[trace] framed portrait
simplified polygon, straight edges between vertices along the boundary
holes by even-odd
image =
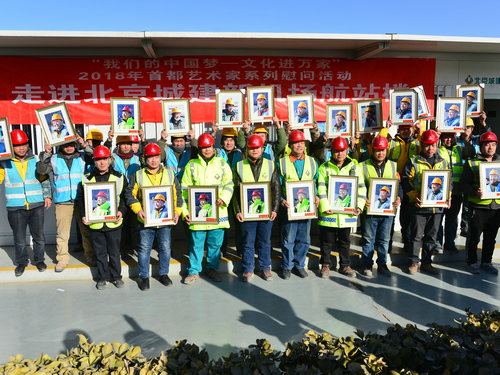
[[[353,134],[352,129],[352,104],[327,104],[326,107],[326,118],[325,133],[328,138],[335,138],[339,136],[344,137],[349,137]]]
[[[65,103],[59,103],[50,106],[38,109],[36,111],[37,116],[46,140],[52,147],[75,141],[76,137],[74,126],[70,117],[69,112]]]
[[[500,162],[481,162],[479,165],[479,172],[480,186],[482,193],[482,199],[500,199],[500,188],[499,184],[500,180],[499,176],[500,172]]]
[[[423,86],[419,86],[411,88],[417,92],[418,104],[418,118],[420,119],[424,118],[431,117],[431,113],[428,104]]]
[[[249,121],[254,122],[272,122],[273,117],[275,116],[274,97],[274,86],[263,86],[261,87],[247,87],[246,91],[247,97],[248,113],[248,117]]]
[[[85,183],[84,186],[85,212],[85,216],[88,223],[95,223],[112,222],[116,221],[117,215],[116,188],[116,182],[107,182],[105,183]]]
[[[393,216],[396,214],[396,210],[393,204],[397,200],[398,194],[398,187],[399,181],[396,179],[370,178],[368,196],[368,200],[371,204],[367,209],[367,214],[372,215],[389,216]]]
[[[140,99],[132,98],[111,98],[111,118],[114,135],[125,135],[138,134],[140,127],[141,120],[140,111]]]
[[[192,224],[208,224],[206,225],[218,224],[219,220],[218,209],[216,205],[218,197],[218,186],[188,186],[188,204],[191,221]]]
[[[289,204],[288,213],[288,220],[299,220],[317,218],[317,212],[315,203],[316,193],[314,181],[295,181],[286,183],[286,199]]]
[[[479,85],[457,85],[457,96],[462,97],[466,99],[467,108],[466,115],[469,117],[478,117],[484,109],[484,83]]]
[[[288,107],[288,111],[289,123],[292,128],[301,128],[312,127],[314,123],[314,98],[312,94],[306,94],[302,95],[288,95],[287,99]]]
[[[271,199],[270,182],[264,183],[242,183],[240,186],[241,208],[244,221],[261,220],[269,220],[271,213]]]
[[[466,98],[447,98],[439,97],[437,103],[436,129],[442,132],[463,132],[466,128]]]
[[[418,118],[418,99],[417,92],[412,89],[406,90],[390,90],[390,116],[393,123],[397,125],[402,124],[413,124]]]
[[[329,176],[328,197],[331,210],[336,213],[342,213],[353,214],[357,207],[358,176]]]
[[[184,135],[188,133],[191,128],[190,103],[189,99],[169,99],[161,101],[163,118],[163,122],[164,128],[169,135]]]
[[[450,188],[451,170],[424,170],[422,175],[421,201],[421,207],[447,207],[450,194]]]
[[[374,99],[368,100],[356,101],[356,110],[357,116],[356,120],[357,126],[357,130],[361,133],[369,133],[378,131],[383,128],[382,111],[382,103],[381,99]]]
[[[10,135],[9,127],[7,118],[0,118],[0,160],[4,160],[11,159],[13,155],[13,150]]]
[[[170,185],[158,186],[155,186],[142,187],[142,194],[143,200],[142,205],[145,216],[144,227],[174,225],[173,219],[175,215],[173,197],[172,191],[174,186]]]
[[[216,89],[216,122],[219,127],[234,127],[241,126],[245,119],[245,100],[244,96],[245,90],[220,90]]]

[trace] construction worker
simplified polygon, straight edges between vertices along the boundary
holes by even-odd
[[[179,182],[171,170],[169,170],[161,165],[161,149],[156,143],[148,143],[144,149],[145,167],[134,174],[131,178],[126,191],[126,201],[133,213],[137,215],[139,231],[138,259],[139,267],[139,290],[147,290],[150,286],[150,256],[155,237],[158,245],[159,267],[159,282],[165,286],[170,286],[172,282],[168,275],[171,256],[171,225],[164,225],[144,227],[146,216],[143,205],[143,188],[153,186],[172,186],[172,194],[175,210],[172,221],[175,226],[182,211],[182,196]],[[154,198],[155,205],[153,214],[151,218],[169,217],[165,209],[165,196],[157,193]]]
[[[281,192],[278,172],[273,161],[263,157],[264,142],[262,137],[256,134],[248,138],[246,147],[247,153],[246,158],[237,164],[234,177],[236,193],[233,203],[236,214],[237,220],[242,223],[242,246],[243,250],[242,259],[243,272],[242,279],[245,283],[249,281],[254,277],[255,257],[255,253],[258,252],[258,259],[263,279],[270,282],[273,278],[271,271],[271,234],[273,222],[277,215],[280,201]],[[248,221],[243,220],[242,210],[243,198],[239,195],[241,183],[253,183],[256,182],[270,182],[271,192],[271,202],[265,202],[269,208],[270,216],[268,220]],[[263,211],[255,209],[253,213],[260,213]],[[260,201],[254,206],[261,207]]]
[[[98,146],[103,142],[103,134],[100,130],[96,129],[90,129],[87,133],[86,137],[85,139],[88,146],[92,147],[92,149],[93,149]]]
[[[181,181],[187,164],[191,159],[196,158],[197,154],[196,149],[187,144],[188,138],[192,140],[194,135],[194,131],[192,128],[187,135],[171,135],[171,147],[167,143],[168,132],[162,130],[161,139],[157,142],[162,152],[161,158],[164,166],[173,171],[178,180]]]
[[[305,123],[309,122],[309,118],[307,104],[302,101],[297,105],[294,118],[296,123]]]
[[[224,236],[224,228],[229,228],[227,207],[231,199],[233,192],[232,170],[225,160],[216,156],[214,148],[214,140],[210,134],[204,133],[198,139],[199,154],[197,158],[190,160],[186,166],[181,185],[184,202],[183,209],[183,217],[190,230],[190,246],[189,255],[190,265],[188,269],[188,274],[184,281],[187,285],[192,284],[197,280],[202,269],[202,265],[205,243],[207,244],[207,277],[216,282],[220,282],[221,278],[217,271],[219,267],[220,250]],[[219,219],[218,224],[191,224],[191,219],[188,207],[188,186],[213,185],[218,186],[218,197],[213,198],[218,209]]]
[[[473,113],[473,112],[477,112],[477,108],[476,95],[474,91],[471,91],[466,94],[467,108],[467,114],[469,115]]]
[[[279,164],[280,183],[282,187],[281,192],[281,234],[282,256],[282,278],[286,280],[290,278],[293,269],[299,277],[304,278],[308,276],[305,266],[306,257],[311,241],[310,235],[311,219],[298,220],[288,221],[287,209],[293,204],[295,208],[296,212],[306,212],[310,211],[310,200],[306,198],[306,193],[302,188],[297,192],[298,198],[298,202],[294,205],[294,200],[293,196],[287,198],[286,191],[286,183],[293,181],[316,181],[318,176],[318,167],[314,158],[305,154],[305,136],[303,132],[299,130],[293,130],[288,137],[288,144],[291,149],[291,154],[280,159]],[[320,197],[316,197],[312,203],[318,205]]]
[[[397,120],[398,119],[411,119],[412,117],[411,104],[411,99],[407,97],[403,97],[400,102],[400,106],[396,111]]]
[[[135,126],[135,122],[133,117],[132,116],[132,109],[128,106],[124,106],[121,111],[121,116],[119,120],[118,129],[134,129]]]
[[[255,125],[252,135],[253,134],[259,135],[263,140],[265,149],[264,148],[263,157],[273,161],[277,159],[281,152],[285,149],[287,142],[287,137],[285,129],[281,125],[277,117],[273,117],[273,124],[277,130],[277,140],[272,146],[268,141],[269,133],[265,124],[259,124]],[[248,154],[245,149],[249,136],[251,136],[250,130],[251,122],[247,120],[244,123],[242,127],[238,132],[237,145],[242,151],[244,156]]]
[[[54,113],[51,118],[51,123],[50,130],[51,136],[54,141],[58,141],[67,137],[70,135],[68,130],[65,124],[62,116],[58,113]]]
[[[41,175],[36,172],[36,165],[38,158],[34,156],[28,144],[29,140],[25,132],[21,130],[15,129],[10,133],[13,150],[13,156],[10,160],[0,161],[0,183],[5,182],[5,192],[7,216],[13,234],[15,246],[15,277],[21,276],[29,262],[26,240],[26,229],[28,225],[33,242],[34,262],[39,272],[45,271],[47,267],[44,261],[45,239],[43,230],[44,224],[44,208],[49,209],[52,203],[51,196],[50,182],[46,175]]]
[[[96,289],[101,290],[106,287],[107,282],[111,282],[115,287],[120,288],[124,286],[121,275],[120,244],[122,225],[122,218],[126,210],[126,206],[124,197],[124,193],[127,186],[127,180],[125,176],[120,173],[115,171],[111,165],[111,155],[110,150],[106,147],[101,145],[94,148],[94,161],[95,167],[93,171],[83,177],[82,182],[78,187],[77,198],[78,208],[83,224],[89,225],[93,247],[95,252],[97,264],[97,280]],[[102,182],[114,182],[116,185],[116,200],[117,214],[115,222],[102,222],[89,224],[86,219],[84,185],[91,183],[98,183]],[[106,207],[101,205],[100,209],[105,216],[108,211]],[[108,199],[106,192],[103,192],[102,197]]]
[[[500,199],[484,199],[479,180],[480,176],[479,169],[479,163],[494,162],[498,163],[500,160],[500,155],[496,153],[498,141],[497,136],[491,132],[486,132],[480,136],[480,153],[474,158],[469,160],[465,163],[461,182],[463,190],[467,197],[469,205],[469,234],[466,241],[466,246],[468,258],[467,263],[469,271],[474,274],[478,274],[482,270],[493,275],[497,275],[498,271],[492,264],[492,257],[495,246],[496,238],[500,223]],[[478,264],[477,255],[477,247],[482,234],[483,238],[482,251],[480,265]]]
[[[232,98],[228,98],[225,103],[225,107],[222,111],[222,121],[237,121],[239,120],[239,116],[238,112],[235,108],[235,106],[234,102]]]
[[[236,128],[231,128],[227,127],[222,129],[221,136],[221,147],[216,149],[217,156],[223,158],[233,169],[239,161],[243,159],[242,152],[236,146],[238,132]],[[213,127],[216,129],[216,126]]]
[[[422,246],[421,271],[432,274],[439,274],[438,270],[432,266],[432,257],[433,253],[436,248],[437,236],[442,217],[443,208],[422,208],[420,196],[422,187],[422,177],[423,171],[428,169],[437,170],[446,170],[450,168],[448,162],[441,157],[437,151],[437,144],[439,140],[438,134],[433,130],[425,130],[421,136],[422,150],[419,155],[411,158],[407,163],[404,169],[402,177],[402,186],[405,194],[409,197],[410,207],[410,236],[406,248],[409,255],[410,264],[408,270],[409,274],[415,274],[418,268],[420,249]]]
[[[77,189],[85,173],[85,152],[78,152],[75,141],[58,146],[58,152],[52,155],[52,146],[45,142],[45,151],[40,154],[40,160],[37,164],[37,172],[41,174],[48,175],[52,185],[53,198],[55,205],[55,212],[57,231],[56,239],[57,261],[55,268],[55,272],[62,272],[69,263],[70,259],[69,248],[69,241],[71,226],[74,216],[82,237],[82,242],[85,259],[91,266],[95,266],[95,254],[92,245],[89,228],[82,223],[80,213],[76,204]]]
[[[377,272],[382,275],[391,276],[391,273],[387,266],[387,257],[391,235],[391,230],[395,216],[391,216],[368,214],[365,212],[362,216],[362,259],[364,266],[363,275],[369,278],[373,276],[372,268],[374,251],[377,250]],[[363,172],[364,183],[367,189],[370,189],[370,179],[399,179],[396,162],[387,159],[388,139],[384,136],[378,136],[373,139],[372,146],[373,152],[371,158],[360,165]],[[391,201],[390,197],[391,191],[386,185],[379,189],[379,197],[376,208],[381,209],[392,209]],[[398,207],[400,203],[402,194],[401,189],[399,189],[399,195],[394,202],[394,208]],[[365,206],[369,208],[371,203],[368,199]]]
[[[356,228],[357,224],[357,219],[365,205],[366,195],[366,188],[361,169],[356,160],[352,159],[347,156],[348,143],[343,137],[338,137],[333,139],[331,146],[331,158],[320,166],[318,172],[318,192],[320,200],[319,205],[319,214],[318,225],[320,226],[321,256],[320,262],[322,266],[320,273],[322,278],[328,278],[332,267],[331,254],[331,250],[338,250],[340,261],[340,265],[339,272],[349,277],[355,277],[356,273],[350,266],[349,250],[350,248],[350,234],[351,228]],[[334,213],[328,198],[328,189],[334,187],[329,187],[329,177],[338,175],[345,176],[354,176],[358,177],[358,197],[353,214],[348,214]]]

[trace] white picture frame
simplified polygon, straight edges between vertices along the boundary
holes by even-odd
[[[328,191],[328,196],[330,211],[331,209],[334,213],[353,214],[357,208],[358,176],[350,176],[336,175],[334,176],[329,176]]]
[[[120,135],[138,135],[140,128],[141,120],[140,99],[136,98],[110,98],[111,108],[111,124],[115,136]]]
[[[418,96],[416,91],[412,89],[406,90],[390,90],[390,116],[392,121],[395,125],[408,124],[412,124],[418,120]]]
[[[421,119],[427,118],[431,117],[431,114],[427,99],[425,94],[424,87],[422,85],[411,88],[417,92],[418,104],[418,118]]]
[[[246,94],[248,109],[248,119],[253,123],[272,122],[275,115],[274,96],[274,86],[263,86],[259,87],[246,87]]]
[[[258,182],[256,183],[241,183],[240,186],[241,210],[244,221],[269,220],[271,213],[271,197],[270,182]]]
[[[422,181],[420,197],[421,203],[421,207],[434,208],[447,208],[451,194],[450,190],[451,176],[451,170],[433,170],[427,169],[422,171]],[[441,181],[441,184],[437,183]]]
[[[285,189],[286,191],[286,199],[289,205],[288,210],[288,221],[313,219],[318,217],[315,201],[316,197],[315,185],[314,181],[287,181]]]
[[[368,199],[370,203],[369,208],[367,204],[367,215],[388,216],[395,216],[396,212],[396,208],[394,206],[394,202],[397,200],[398,194],[399,179],[374,178],[370,178],[369,182]]]
[[[353,134],[352,120],[353,118],[353,108],[352,104],[349,103],[345,104],[327,104],[325,111],[326,118],[325,127],[325,133],[327,137],[332,139],[340,136],[346,138],[350,138]]]

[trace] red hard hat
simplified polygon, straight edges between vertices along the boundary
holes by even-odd
[[[439,139],[438,135],[434,130],[430,129],[423,132],[421,138],[422,143],[427,144],[432,144],[437,143]]]
[[[344,184],[341,184],[339,188],[340,189],[347,190],[349,189],[348,185]]]
[[[200,200],[204,199],[208,201],[209,199],[207,195],[205,194],[201,194],[198,199],[199,200]]]
[[[150,143],[146,145],[144,149],[144,153],[145,157],[158,155],[162,154],[161,153],[160,147],[157,144],[153,143]]]
[[[131,113],[132,113],[132,111],[130,107],[128,106],[126,106],[122,108],[122,111],[127,111]]]
[[[131,137],[131,141],[134,143],[140,143],[140,139],[139,136],[135,135],[132,135]]]
[[[489,132],[483,133],[480,137],[480,143],[485,142],[498,142],[497,135],[490,131]]]
[[[331,149],[334,150],[346,150],[348,147],[347,141],[342,137],[338,137],[334,139],[331,144]]]
[[[214,141],[213,137],[209,134],[208,133],[204,133],[199,137],[198,142],[198,147],[208,147],[214,145]]]
[[[375,149],[388,149],[388,141],[386,137],[384,136],[380,136],[375,137],[372,142],[372,148]]]
[[[93,157],[95,159],[111,157],[111,155],[110,150],[106,147],[102,145],[98,145],[94,150]]]
[[[16,129],[11,132],[11,140],[13,145],[20,145],[28,143],[28,139],[26,134],[25,132],[21,130]]]
[[[252,198],[254,196],[259,196],[260,198],[261,194],[258,190],[254,190],[252,194]]]
[[[108,195],[107,193],[103,191],[99,191],[97,195],[96,194],[96,198],[99,197],[103,197],[107,199],[108,199]]]
[[[247,143],[247,147],[252,148],[262,147],[264,144],[262,137],[256,134],[249,136]]]
[[[298,194],[302,194],[306,195],[307,194],[305,190],[301,189],[296,193]]]
[[[289,143],[296,142],[304,141],[306,140],[305,136],[303,132],[299,130],[294,130],[289,134],[289,138],[288,139]]]

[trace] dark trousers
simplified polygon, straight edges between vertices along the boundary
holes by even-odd
[[[103,281],[114,281],[121,278],[120,244],[122,227],[120,226],[119,228],[107,231],[91,230],[91,237],[96,256],[96,259],[98,271],[98,280]]]
[[[9,210],[7,211],[8,217],[8,221],[13,232],[15,247],[15,261],[16,265],[22,265],[27,266],[29,262],[26,240],[26,229],[29,225],[29,230],[33,240],[34,262],[36,264],[44,261],[45,236],[43,231],[44,221],[44,206],[40,206],[31,210],[22,209],[13,211]]]
[[[238,255],[242,255],[242,238],[241,223],[237,220],[232,207],[228,207],[228,216],[230,224],[230,228],[224,229],[224,236],[223,243],[220,250],[223,255],[227,255],[227,246],[228,240],[230,235],[234,235],[235,238],[236,252]]]
[[[321,255],[320,264],[332,266],[331,257],[331,251],[338,250],[340,262],[340,267],[350,266],[349,250],[350,248],[350,234],[351,228],[337,228],[320,226],[320,243]]]
[[[123,219],[121,239],[121,243],[123,247],[122,251],[125,253],[130,252],[133,250],[137,250],[138,248],[139,239],[137,215],[130,209],[128,209]]]
[[[493,210],[487,209],[476,209],[470,208],[469,233],[466,242],[466,246],[468,257],[468,265],[477,263],[477,247],[480,240],[481,234],[483,234],[483,243],[482,248],[481,263],[491,263],[496,240],[496,236],[500,225],[500,209]]]
[[[407,247],[409,258],[411,264],[418,264],[419,258],[420,248],[422,248],[421,264],[432,264],[432,259],[431,258],[436,247],[436,242],[438,230],[441,223],[442,213],[417,213],[412,209],[410,220],[410,235]]]
[[[470,213],[469,215],[470,208],[469,210],[469,205],[467,200],[467,196],[463,195],[462,197],[463,201],[462,208],[462,213],[461,217],[460,226],[461,233],[466,234],[468,233],[469,227],[469,222],[468,224]]]
[[[444,232],[443,229],[443,224],[440,225],[437,238],[439,243],[443,244],[443,232],[444,234],[444,248],[451,248],[455,247],[455,240],[457,235],[458,223],[458,216],[460,209],[462,205],[463,197],[462,195],[452,195],[451,204],[450,209],[445,209],[441,219],[444,223]]]

